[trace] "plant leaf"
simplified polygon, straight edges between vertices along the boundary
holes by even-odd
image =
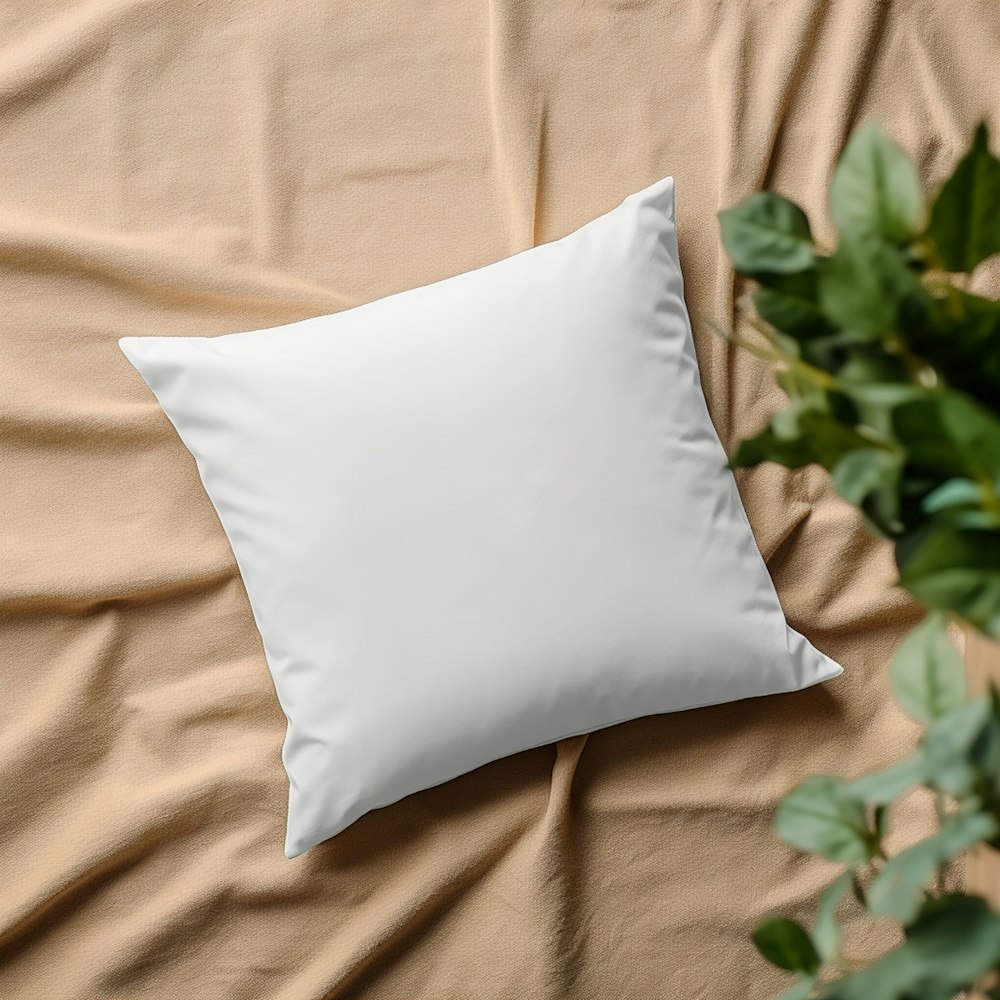
[[[792,986],[788,988],[779,995],[777,1000],[807,1000],[816,981],[816,976],[806,976],[797,980]]]
[[[841,796],[843,782],[838,778],[826,775],[813,775],[806,778],[781,801],[775,817],[775,828],[778,836],[793,846],[822,856],[832,861],[855,864],[868,860],[873,854],[871,838],[862,804]]]
[[[927,760],[928,773],[926,783],[949,795],[960,797],[969,794],[976,782],[977,770],[973,752],[993,718],[993,704],[990,696],[983,695],[965,703],[933,721],[919,749]]]
[[[874,338],[909,327],[926,307],[927,294],[920,283],[918,276],[909,269],[896,249],[871,237],[851,234],[843,236],[836,250],[831,256],[818,259],[819,297],[821,311],[835,326]]]
[[[926,724],[960,706],[966,698],[966,677],[961,657],[945,630],[945,618],[938,614],[932,614],[903,640],[890,669],[890,680],[893,692],[905,712],[920,722]]]
[[[763,285],[754,292],[753,300],[758,315],[775,329],[790,336],[796,340],[807,340],[830,335],[834,330],[819,309],[819,291],[817,271],[814,266],[806,270],[792,274],[778,274],[758,275],[757,280]]]
[[[929,778],[931,770],[928,760],[921,749],[917,749],[907,758],[888,768],[855,780],[842,787],[840,794],[845,798],[857,802],[877,806],[885,806],[904,793],[914,787],[925,783]]]
[[[927,607],[956,613],[988,634],[1000,636],[1000,531],[984,529],[941,528],[929,532],[915,545],[897,546],[897,561],[900,565],[900,583]]]
[[[984,900],[977,897],[954,895],[933,900],[926,904],[916,922],[908,928],[906,940],[869,967],[830,984],[820,995],[825,1000],[919,1000],[949,997],[973,983],[1000,961],[1000,915],[994,914]]]
[[[797,205],[771,192],[763,192],[751,196],[733,207],[719,213],[719,217],[723,242],[737,271],[750,277],[769,272],[788,274],[813,267],[813,247],[807,216]]]
[[[1000,250],[1000,163],[989,151],[986,124],[979,124],[970,149],[959,162],[950,178],[945,182],[933,203],[928,231],[946,268],[955,272],[971,272],[979,263]]]
[[[846,872],[825,889],[819,899],[817,919],[811,934],[812,940],[821,959],[828,963],[834,962],[839,956],[841,937],[840,927],[835,918],[836,909],[844,895],[851,887],[851,872]]]
[[[798,923],[783,917],[774,917],[763,921],[753,934],[753,941],[760,953],[772,964],[784,969],[811,975],[818,971],[820,964],[820,957],[810,937]]]
[[[868,893],[869,907],[873,915],[894,917],[906,924],[910,923],[919,911],[924,889],[941,866],[953,857],[981,841],[992,839],[999,832],[996,820],[984,813],[958,814],[946,819],[939,832],[892,857],[874,880]]]
[[[980,486],[971,480],[961,477],[949,479],[924,497],[921,503],[921,509],[928,514],[934,514],[950,508],[978,505],[981,499]]]
[[[988,801],[1000,806],[1000,693],[996,688],[991,686],[988,696],[990,703],[989,717],[967,752],[968,758],[979,770],[987,786],[985,790]],[[1000,848],[1000,837],[994,838],[993,846]]]
[[[949,287],[945,296],[926,299],[926,312],[914,315],[907,326],[906,335],[913,351],[932,361],[935,369],[949,385],[983,400],[995,399],[1000,392],[1000,302],[979,296],[954,287]]]
[[[923,211],[922,195],[915,169],[905,153],[889,139],[877,125],[871,124],[855,132],[846,145],[835,171],[830,193],[833,218],[841,235],[864,236],[873,235],[895,244],[907,243],[920,231]]]
[[[866,446],[867,442],[855,431],[826,410],[816,408],[811,400],[797,400],[773,417],[770,426],[753,437],[742,441],[731,461],[733,467],[752,466],[764,461],[773,461],[790,468],[798,468],[815,462],[830,469],[846,453]]]
[[[854,505],[861,505],[870,494],[880,489],[890,489],[896,486],[900,470],[899,456],[881,449],[865,448],[848,451],[836,462],[831,473],[834,488],[839,495]]]
[[[730,463],[733,468],[750,467],[766,461],[772,461],[789,468],[797,468],[810,464],[813,460],[813,450],[807,441],[802,438],[788,440],[777,437],[770,426],[757,434],[740,442]]]
[[[866,447],[868,443],[852,427],[847,425],[835,414],[813,409],[800,414],[798,422],[800,432],[811,445],[816,461],[828,470],[833,468],[842,457],[852,451]]]
[[[906,449],[910,462],[922,471],[951,478],[959,478],[977,474],[991,479],[1000,474],[1000,419],[962,393],[948,390],[934,390],[903,402],[893,410],[891,417],[892,429]]]

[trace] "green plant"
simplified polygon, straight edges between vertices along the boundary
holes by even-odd
[[[830,473],[835,491],[862,510],[869,528],[893,542],[901,585],[931,611],[923,623],[904,640],[891,668],[891,687],[902,708],[925,727],[916,751],[887,770],[849,783],[828,774],[808,777],[783,800],[776,816],[776,831],[787,843],[847,867],[822,896],[812,930],[779,916],[763,922],[753,938],[768,960],[799,975],[784,997],[835,1000],[944,1000],[975,986],[1000,999],[1000,917],[980,897],[943,891],[942,871],[954,857],[979,844],[1000,848],[1000,697],[995,690],[970,700],[960,657],[947,634],[948,617],[1000,638],[1000,303],[970,291],[971,272],[1000,249],[1000,161],[991,155],[985,125],[977,129],[972,146],[926,208],[914,165],[878,128],[870,125],[852,136],[835,170],[829,200],[839,239],[832,253],[816,248],[806,215],[797,205],[771,192],[758,194],[720,214],[723,241],[737,271],[756,282],[748,324],[757,337],[733,339],[774,364],[789,402],[760,433],[740,443],[731,464],[741,467],[772,460],[793,469],[817,462]],[[893,918],[902,925],[903,942],[864,969],[844,961],[836,915],[838,902],[851,889],[873,917]],[[883,845],[895,802],[918,786],[931,790],[937,809],[937,832],[891,857]]]

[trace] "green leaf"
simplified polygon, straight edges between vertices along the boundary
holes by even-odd
[[[917,275],[909,269],[896,249],[869,236],[844,235],[834,254],[817,260],[819,279],[819,298],[821,311],[835,326],[874,338],[909,327],[926,306],[925,300],[929,298]]]
[[[849,452],[868,446],[868,442],[853,429],[832,413],[828,413],[813,409],[804,413],[799,418],[798,424],[800,432],[811,445],[814,455],[814,460],[828,470],[833,468],[841,458]]]
[[[937,614],[932,614],[903,640],[890,669],[890,680],[894,694],[905,712],[920,722],[926,724],[960,706],[966,698],[966,677],[961,657],[945,630],[946,618]]]
[[[971,272],[979,263],[1000,250],[1000,163],[989,151],[987,128],[981,123],[976,131],[970,150],[959,162],[951,177],[945,182],[933,204],[928,232],[946,269],[956,272]]]
[[[888,817],[888,805],[879,805],[874,808],[874,822],[875,832],[880,842],[884,837],[887,831]]]
[[[790,987],[785,990],[778,996],[777,1000],[807,1000],[815,984],[816,980],[816,976],[806,976],[800,978]]]
[[[797,468],[816,462],[829,469],[847,452],[866,446],[866,440],[831,413],[813,407],[812,401],[798,401],[776,414],[768,428],[754,436],[741,442],[731,462],[732,467],[752,466],[764,461],[773,461],[790,468]]]
[[[869,891],[869,908],[874,915],[892,917],[908,924],[918,914],[924,890],[940,867],[952,858],[979,842],[992,839],[999,832],[996,820],[983,813],[953,815],[944,821],[939,832],[892,857],[874,880]]]
[[[954,529],[941,527],[929,532],[914,546],[897,547],[897,561],[900,565],[900,583],[927,607],[956,613],[988,634],[1000,636],[1000,531],[976,529]]]
[[[892,429],[906,450],[910,463],[922,471],[950,478],[993,478],[1000,475],[1000,419],[962,393],[946,390],[934,390],[904,402],[895,408],[891,416]]]
[[[870,387],[889,384],[898,386],[907,383],[910,377],[905,365],[900,358],[885,353],[881,345],[866,344],[861,347],[849,350],[845,361],[837,372],[838,381],[842,384],[843,390],[853,397],[859,393],[863,393]]]
[[[855,864],[866,861],[873,855],[872,836],[868,829],[863,805],[841,796],[843,782],[838,778],[826,775],[813,775],[806,778],[782,800],[775,817],[775,828],[778,836],[793,846],[819,855],[836,862]]]
[[[969,761],[978,769],[983,780],[982,790],[991,804],[995,815],[1000,815],[1000,695],[995,687],[991,687],[988,696],[991,708],[988,719],[967,752]],[[1000,838],[995,838],[993,846],[1000,847]]]
[[[813,246],[807,217],[797,205],[771,192],[764,192],[753,195],[737,205],[719,213],[723,242],[737,271],[751,277],[768,272],[787,274],[807,269],[813,265]]]
[[[921,508],[925,514],[933,514],[956,507],[974,506],[979,504],[981,499],[981,492],[978,484],[968,479],[962,478],[954,478],[946,481],[924,497],[921,503]]]
[[[811,975],[818,971],[820,964],[820,958],[811,939],[804,929],[794,921],[781,917],[774,917],[763,921],[753,934],[753,941],[760,953],[772,964],[784,969]]]
[[[931,769],[928,760],[922,750],[918,749],[905,759],[888,768],[852,781],[843,787],[840,794],[845,798],[857,802],[877,806],[885,806],[910,789],[923,784],[929,779]]]
[[[915,353],[932,361],[935,369],[948,384],[988,403],[1000,394],[1000,303],[951,286],[945,296],[926,299],[926,312],[915,316],[907,326],[906,335],[911,348]]]
[[[954,478],[962,477],[967,472],[967,466],[960,451],[956,447],[942,420],[940,397],[936,394],[926,393],[920,397],[908,401],[895,408],[890,416],[892,432],[906,450],[909,466],[917,471],[935,476]]]
[[[750,467],[766,461],[772,461],[789,468],[795,469],[810,464],[813,460],[813,450],[805,439],[785,440],[777,437],[771,428],[767,427],[756,435],[740,442],[730,464],[733,468]]]
[[[916,922],[908,929],[906,940],[869,967],[830,984],[820,995],[825,1000],[935,1000],[940,997],[948,997],[973,983],[1000,961],[1000,915],[992,913],[985,901],[976,897],[953,895],[933,900],[925,906]]]
[[[926,783],[949,795],[960,798],[969,794],[977,782],[978,770],[974,752],[992,719],[992,702],[989,696],[984,695],[967,702],[933,721],[919,749],[927,761],[928,773]]]
[[[759,316],[777,330],[790,336],[796,340],[806,340],[828,336],[834,331],[819,309],[819,290],[817,272],[814,266],[806,270],[792,274],[773,274],[756,276],[763,286],[757,289],[753,297],[754,305]]]
[[[847,452],[837,461],[832,470],[832,481],[834,488],[839,495],[852,504],[861,505],[867,496],[878,490],[896,488],[901,467],[898,456],[883,449],[864,448]]]
[[[864,887],[856,870],[851,873],[851,887],[852,893],[857,902],[863,907],[867,907],[867,900]]]
[[[831,188],[831,208],[834,220],[841,235],[862,236],[873,235],[890,243],[901,244],[910,241],[921,229],[923,210],[922,196],[916,171],[905,153],[889,139],[878,126],[871,124],[855,132],[844,149],[835,172]]]
[[[819,899],[817,920],[811,933],[812,940],[821,959],[827,963],[832,963],[838,958],[841,944],[841,930],[835,918],[836,910],[843,896],[851,888],[851,872],[846,872],[825,889]]]

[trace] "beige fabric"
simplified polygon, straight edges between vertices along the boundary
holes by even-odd
[[[770,467],[740,478],[749,513],[792,624],[848,668],[842,680],[795,695],[644,720],[514,757],[377,813],[293,863],[281,856],[287,790],[279,755],[284,726],[230,550],[185,450],[114,342],[122,334],[215,334],[294,321],[450,275],[568,232],[664,174],[676,175],[681,248],[710,408],[726,441],[755,428],[776,401],[767,373],[708,333],[708,319],[728,323],[734,291],[713,214],[765,184],[800,199],[819,220],[830,166],[852,126],[875,115],[936,179],[1000,96],[995,60],[1000,20],[994,3],[599,0],[390,3],[140,0],[5,4],[0,13],[0,525],[0,996],[7,998],[416,998],[763,997],[783,981],[754,956],[746,935],[759,916],[780,908],[810,916],[809,902],[832,868],[797,857],[772,838],[769,818],[779,795],[812,769],[854,774],[891,758],[913,735],[887,703],[883,665],[912,612],[887,590],[892,563],[830,494],[823,475],[788,476]]]

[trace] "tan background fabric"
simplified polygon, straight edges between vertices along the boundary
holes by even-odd
[[[777,401],[768,373],[709,333],[707,320],[729,323],[735,287],[718,241],[715,211],[768,184],[804,203],[825,239],[824,191],[835,156],[853,126],[874,116],[916,157],[927,180],[940,179],[983,115],[998,129],[1000,16],[994,3],[665,0],[425,0],[419,3],[142,0],[40,1],[0,7],[0,848],[0,996],[14,1000],[125,998],[759,998],[782,984],[747,943],[754,922],[776,909],[811,916],[810,900],[834,869],[787,851],[769,832],[774,803],[800,776],[817,769],[852,775],[892,759],[914,736],[888,702],[883,665],[914,612],[888,589],[893,565],[817,475],[762,469],[739,479],[750,517],[793,626],[846,665],[845,677],[818,690],[636,722],[508,759],[370,816],[294,863],[281,855],[287,784],[279,760],[283,723],[234,561],[189,456],[115,343],[122,334],[218,335],[332,311],[468,269],[570,231],[666,173],[676,176],[682,258],[710,409],[727,444],[756,428]],[[920,830],[917,805],[899,817],[903,837]]]

